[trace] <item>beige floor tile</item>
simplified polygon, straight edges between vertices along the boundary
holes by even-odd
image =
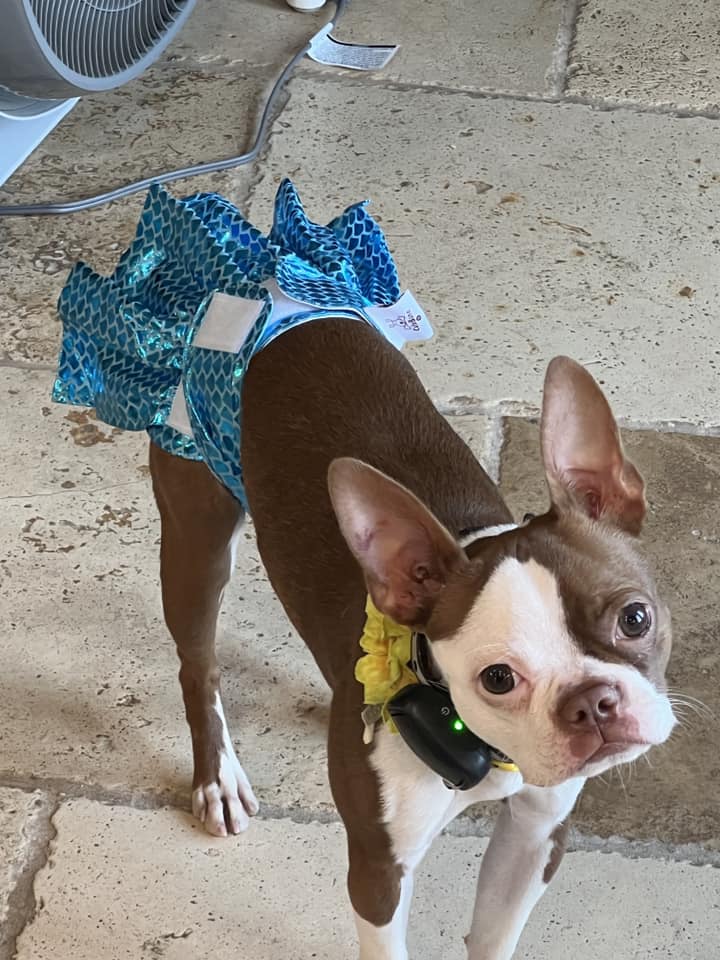
[[[570,65],[569,93],[611,100],[636,100],[648,105],[672,104],[695,109],[720,110],[720,74],[717,63],[718,21],[716,4],[707,1],[690,4],[678,4],[666,1],[630,4],[620,0],[591,0],[581,5]]]
[[[101,955],[104,960],[195,960],[202,955],[224,960],[251,957],[255,960],[334,960],[356,956],[354,932],[345,892],[345,852],[341,826],[258,820],[236,845],[210,840],[185,816],[167,811],[140,811],[75,801],[66,804],[54,820],[58,832],[48,865],[35,884],[43,908],[19,940],[17,960],[94,960]],[[717,900],[713,869],[650,860],[628,861],[614,854],[585,853],[570,855],[529,925],[518,953],[518,960],[610,960],[623,955],[645,960],[698,960],[715,955],[720,947]],[[446,837],[439,840],[421,870],[411,925],[410,952],[414,960],[464,960],[463,936],[467,928],[484,841]]]

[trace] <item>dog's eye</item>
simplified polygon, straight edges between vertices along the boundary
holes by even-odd
[[[651,624],[651,617],[649,608],[645,604],[638,602],[634,602],[624,607],[620,615],[618,622],[619,631],[625,638],[634,639],[640,638],[646,634],[650,628]]]
[[[514,688],[515,684],[515,675],[511,668],[505,664],[495,664],[486,668],[480,675],[481,682],[486,690],[490,693],[498,695],[506,694]]]

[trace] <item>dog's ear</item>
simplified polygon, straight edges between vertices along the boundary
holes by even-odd
[[[328,476],[330,496],[344,538],[363,569],[369,593],[377,608],[398,623],[419,628],[427,623],[437,597],[444,586],[451,569],[468,562],[465,554],[446,529],[411,492],[379,471],[358,460],[342,457],[331,464]]]
[[[560,509],[574,503],[592,518],[606,518],[633,536],[639,534],[646,509],[643,479],[633,464],[625,458],[618,428],[606,398],[590,374],[580,365],[567,357],[557,357],[549,365],[545,380],[541,426],[542,454],[552,501]]]

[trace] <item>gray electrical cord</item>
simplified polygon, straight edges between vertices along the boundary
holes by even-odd
[[[312,37],[289,61],[277,79],[265,103],[254,144],[247,153],[227,159],[185,167],[143,179],[105,193],[75,201],[0,206],[0,217],[46,216],[75,213],[101,206],[112,201],[130,196],[145,190],[153,183],[161,183],[229,169],[252,162],[258,157],[264,145],[276,101],[298,64],[310,49]],[[332,22],[335,27],[344,13],[349,0],[335,0],[335,16]]]

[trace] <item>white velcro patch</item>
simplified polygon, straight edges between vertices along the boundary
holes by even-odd
[[[243,345],[250,331],[258,319],[265,305],[265,300],[255,300],[238,297],[219,292],[215,292],[193,341],[193,346],[236,354]]]

